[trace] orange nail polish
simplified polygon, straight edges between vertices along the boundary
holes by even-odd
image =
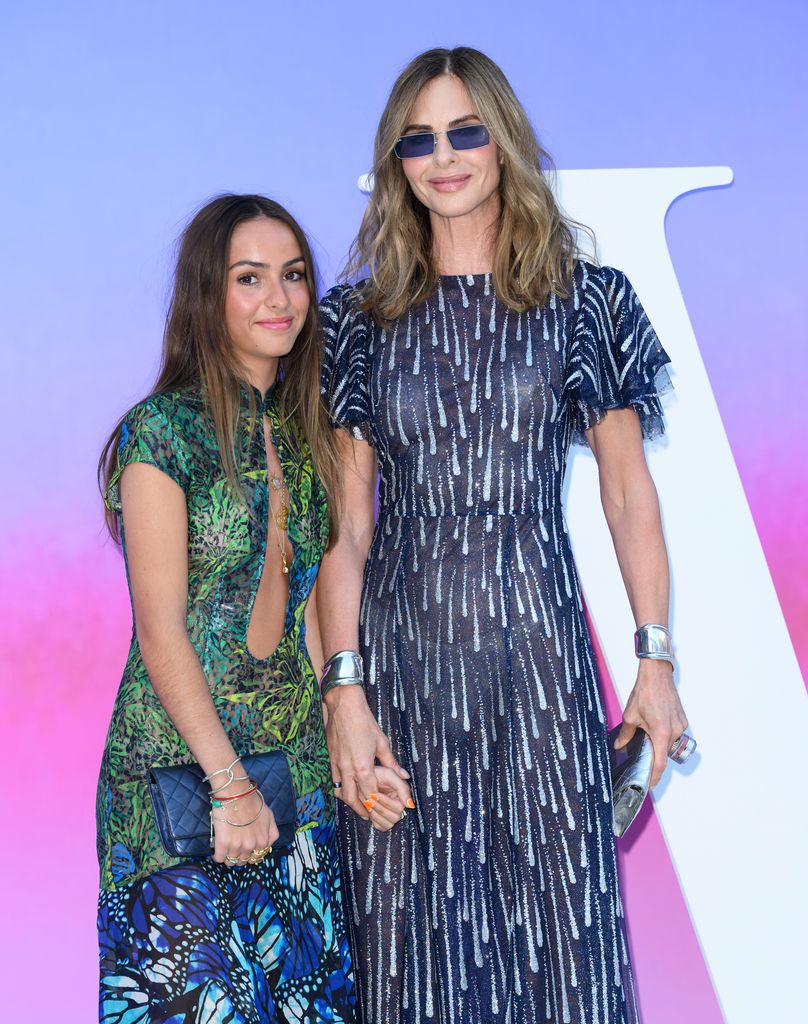
[[[373,801],[377,801],[379,798],[379,794],[375,793],[371,793],[369,799]]]
[[[413,800],[411,798],[407,800],[406,805],[409,809],[414,810],[416,806]]]
[[[372,812],[374,805],[374,801],[369,799],[364,802],[364,806],[368,812]]]

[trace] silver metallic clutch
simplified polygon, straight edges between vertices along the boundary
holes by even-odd
[[[613,831],[616,837],[622,836],[637,816],[649,789],[653,765],[653,747],[650,739],[643,730],[637,729],[629,743],[619,750],[615,750],[615,743],[622,727],[618,725],[607,733],[612,786],[613,820]]]
[[[643,730],[638,728],[629,743],[618,751],[614,747],[622,726],[618,725],[607,733],[613,796],[613,831],[616,837],[622,836],[636,817],[649,790],[653,766],[653,746],[651,740]],[[683,733],[670,747],[668,755],[672,760],[681,765],[685,764],[697,748],[697,742],[687,733]]]

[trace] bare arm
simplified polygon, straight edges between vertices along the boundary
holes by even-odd
[[[316,580],[309,595],[304,614],[306,647],[310,662],[317,678],[321,676],[325,659],[322,650],[322,643],[317,605],[319,586]]]
[[[372,446],[366,442],[354,440],[344,430],[337,430],[337,439],[343,470],[344,494],[340,517],[338,540],[325,553],[318,576],[318,608],[324,653],[327,657],[340,650],[359,650],[358,628],[363,574],[375,526],[375,492],[378,473],[378,463]]]
[[[599,424],[587,431],[587,437],[598,464],[601,500],[636,624],[657,623],[667,627],[669,608],[669,566],[661,524],[657,494],[646,463],[638,417],[634,409],[611,410]],[[687,721],[674,685],[672,668],[668,662],[642,659],[639,663],[637,679],[624,711],[624,724],[618,741],[621,746],[630,740],[637,727],[643,728],[651,738],[654,750],[652,785],[656,785],[665,770],[669,747],[687,727]]]
[[[344,489],[338,540],[325,553],[318,576],[317,605],[323,651],[326,658],[341,650],[359,650],[359,616],[363,575],[375,524],[375,491],[378,469],[375,453],[368,443],[352,439],[341,429],[337,434],[342,458]],[[383,787],[376,770],[376,762],[395,770],[402,779],[408,777],[393,756],[389,744],[368,707],[362,687],[353,685],[333,688],[325,698],[327,717],[326,730],[334,780],[342,781],[338,796],[363,818],[369,818],[366,802]],[[401,782],[402,805],[409,799],[409,788]]]
[[[216,711],[206,679],[186,630],[188,565],[187,558],[187,513],[184,494],[179,486],[164,473],[150,465],[135,462],[125,468],[120,483],[127,556],[137,635],[145,667],[154,689],[171,720],[207,775],[236,761],[236,755]],[[267,846],[279,835],[270,811],[266,809],[252,826],[239,829],[216,823],[214,860],[224,861],[226,857],[246,857],[254,849]],[[232,821],[247,822],[258,813],[261,802],[255,795],[230,802],[226,816]],[[247,789],[248,784],[234,784],[222,795],[230,795]],[[215,788],[225,782],[225,776],[219,776],[211,782]],[[243,775],[245,771],[236,763],[234,774]]]

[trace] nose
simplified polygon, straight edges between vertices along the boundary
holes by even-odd
[[[281,310],[286,307],[288,300],[287,294],[282,281],[279,277],[273,275],[268,279],[264,296],[264,302],[267,307],[274,310]]]
[[[455,150],[453,149],[445,132],[437,133],[435,148],[433,154],[434,163],[439,167],[443,168],[451,165],[457,159]]]

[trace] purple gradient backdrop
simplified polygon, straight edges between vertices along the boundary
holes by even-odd
[[[667,228],[673,260],[802,668],[808,668],[808,558],[802,534],[806,515],[806,294],[801,262],[793,253],[794,225],[806,222],[805,137],[797,134],[808,81],[802,45],[808,14],[800,2],[685,2],[650,11],[637,2],[511,3],[497,16],[487,3],[448,8],[421,2],[351,15],[346,7],[234,7],[184,0],[173,5],[100,3],[6,11],[0,49],[0,88],[7,99],[0,199],[5,240],[0,288],[6,388],[2,411],[4,497],[0,543],[0,639],[8,803],[2,856],[6,886],[0,955],[5,1020],[83,1024],[95,1014],[96,973],[94,919],[97,873],[93,852],[94,785],[107,720],[128,645],[130,615],[121,559],[103,536],[93,471],[100,444],[121,411],[145,393],[155,369],[174,238],[190,210],[217,190],[263,191],[290,205],[318,241],[325,284],[332,280],[364,206],[355,181],[367,169],[374,122],[396,70],[413,54],[431,45],[476,44],[501,63],[561,167],[601,167],[728,164],[736,170],[733,188],[687,196],[670,210]],[[717,1024],[722,1018],[658,824],[649,806],[642,827],[622,848],[626,902],[645,1021],[672,1024],[686,990],[690,1021]],[[608,693],[610,715],[620,716],[612,691]],[[694,516],[722,513],[694,505]]]

